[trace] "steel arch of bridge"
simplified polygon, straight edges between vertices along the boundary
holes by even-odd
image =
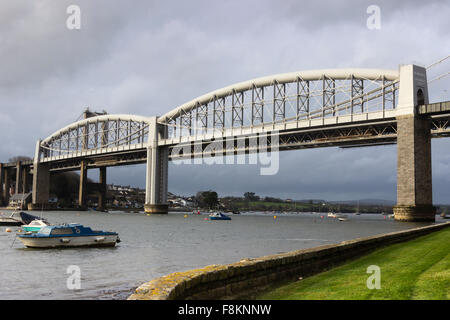
[[[116,152],[134,150],[146,148],[149,140],[149,118],[140,116],[122,115],[104,115],[82,120],[69,125],[57,131],[40,143],[40,162],[45,162],[71,158]]]
[[[273,130],[286,130],[355,121],[391,118],[396,107],[399,87],[399,72],[395,70],[373,69],[332,69],[330,70],[315,70],[274,75],[250,80],[232,85],[206,94],[178,107],[157,119],[158,126],[165,128],[157,143],[162,146],[192,141],[203,141],[211,138],[269,132]],[[155,135],[150,126],[151,118],[132,115],[103,115],[78,121],[59,130],[40,143],[40,162],[44,162],[133,150],[142,150],[148,146],[150,137]]]
[[[340,117],[367,114],[375,112],[382,112],[381,119],[386,111],[396,109],[399,85],[399,72],[395,70],[371,69],[330,69],[288,73],[259,78],[235,84],[212,92],[197,98],[180,106],[158,118],[158,122],[168,127],[168,139],[172,139],[221,133],[231,130],[274,126],[280,124],[289,124],[304,121],[314,121]]]

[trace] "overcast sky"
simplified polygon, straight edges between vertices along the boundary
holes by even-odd
[[[181,104],[210,91],[238,82],[270,74],[322,68],[358,67],[373,68],[398,68],[399,64],[413,63],[426,66],[450,54],[450,1],[274,1],[192,1],[117,1],[107,0],[0,1],[0,138],[0,162],[17,155],[33,156],[36,141],[77,120],[86,106],[93,110],[149,116],[162,115]],[[220,196],[241,195],[247,191],[284,198],[341,200],[374,198],[394,200],[396,196],[396,145],[390,146],[352,149],[330,148],[280,152],[280,170],[276,176],[261,176],[257,165],[169,165],[169,191],[179,194],[194,194],[200,190],[217,190]],[[436,139],[432,141],[433,163],[434,203],[450,203],[450,139]],[[143,187],[145,183],[144,165],[108,169],[108,182]],[[450,100],[450,77],[430,84],[430,101]],[[81,30],[70,30],[66,27],[67,7],[76,3],[81,9]],[[381,8],[381,28],[373,31],[367,28],[367,6],[375,4]],[[450,71],[449,60],[429,70],[428,80]],[[94,178],[97,173],[93,171],[89,175]]]

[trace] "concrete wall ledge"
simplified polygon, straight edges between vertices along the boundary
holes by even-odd
[[[446,222],[412,229],[351,240],[332,245],[326,245],[313,248],[265,256],[253,259],[244,259],[235,263],[224,265],[212,265],[197,269],[181,272],[176,272],[153,280],[138,287],[128,300],[179,300],[202,299],[242,299],[282,281],[292,280],[322,272],[348,260],[362,255],[368,252],[383,246],[409,240],[450,226],[450,222]]]

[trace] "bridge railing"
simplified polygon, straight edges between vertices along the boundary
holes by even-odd
[[[433,114],[446,112],[450,111],[450,101],[445,101],[447,102],[441,102],[423,105],[418,106],[418,113],[421,114]]]

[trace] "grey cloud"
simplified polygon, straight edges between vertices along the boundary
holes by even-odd
[[[447,1],[376,1],[382,11],[382,29],[375,31],[366,29],[366,8],[372,1],[184,1],[73,1],[9,1],[1,4],[0,55],[3,69],[0,75],[0,131],[3,141],[0,145],[1,162],[19,154],[32,155],[37,140],[76,120],[84,108],[105,109],[111,113],[128,113],[144,115],[160,115],[185,102],[210,91],[234,83],[269,74],[318,68],[355,67],[397,68],[400,63],[418,63],[427,65],[450,52],[448,36],[450,6]],[[296,198],[309,197],[336,199],[350,196],[395,198],[396,147],[383,147],[351,150],[329,149],[306,150],[280,153],[282,168],[277,176],[261,177],[257,166],[170,166],[170,191],[191,195],[201,189],[217,189],[223,194],[241,194],[246,191]],[[433,175],[436,201],[449,201],[450,196],[446,191],[449,142],[444,139],[433,143]],[[112,182],[144,186],[143,165],[110,169],[108,179]],[[66,8],[69,4],[79,4],[82,11],[82,30],[70,31],[65,28]],[[449,100],[448,79],[430,85],[431,101]],[[430,70],[429,78],[445,73],[450,64],[443,64]]]

